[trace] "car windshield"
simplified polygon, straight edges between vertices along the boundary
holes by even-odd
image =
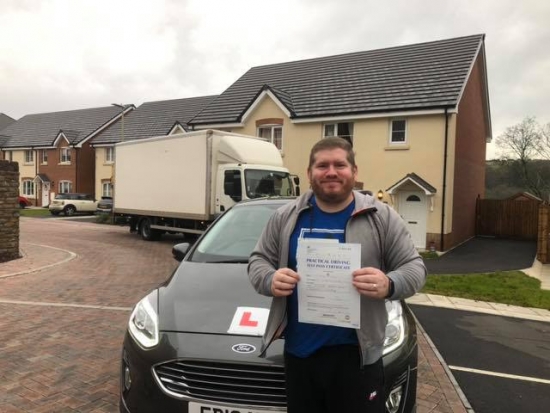
[[[247,197],[251,199],[263,197],[278,196],[289,196],[293,194],[291,178],[289,173],[274,171],[249,169],[245,169],[245,182],[247,194]]]
[[[234,262],[238,263],[247,262],[249,256],[256,244],[264,227],[271,216],[282,204],[265,204],[247,205],[245,204],[234,207],[217,220],[201,240],[190,258],[191,262]]]

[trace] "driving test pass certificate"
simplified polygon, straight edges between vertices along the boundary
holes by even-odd
[[[301,279],[298,286],[298,322],[353,328],[360,328],[360,295],[352,283],[352,272],[360,267],[361,244],[356,244],[329,242],[319,242],[318,239],[299,239],[297,254],[297,271]]]

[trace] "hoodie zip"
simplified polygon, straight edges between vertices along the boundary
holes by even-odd
[[[281,331],[283,324],[287,316],[287,300],[285,296],[285,307],[284,312],[273,334],[266,343],[264,347],[262,352],[260,353],[260,357],[264,357],[266,353],[268,348],[272,343],[275,339],[282,336],[283,331]],[[299,216],[305,211],[312,208],[313,206],[309,201],[306,206],[297,211],[294,220],[292,224],[292,228],[294,229]],[[311,228],[313,218],[311,214],[310,223],[310,230]],[[287,253],[287,260],[286,264],[288,265],[288,256],[291,255]],[[290,239],[288,245],[290,248]]]

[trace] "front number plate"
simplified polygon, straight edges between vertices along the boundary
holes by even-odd
[[[274,410],[264,410],[252,409],[237,407],[230,407],[215,405],[210,405],[192,402],[190,402],[188,406],[188,412],[191,413],[274,413]]]

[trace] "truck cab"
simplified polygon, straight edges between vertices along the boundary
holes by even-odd
[[[269,197],[294,196],[299,195],[299,178],[290,174],[285,168],[268,168],[264,165],[236,164],[224,164],[219,166],[215,208],[216,213],[221,213],[236,203],[242,200]]]

